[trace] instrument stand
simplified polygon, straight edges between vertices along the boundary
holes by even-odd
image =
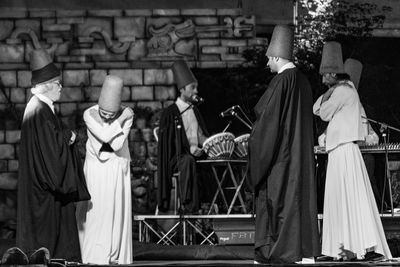
[[[392,181],[389,169],[388,150],[388,141],[389,129],[396,130],[394,131],[400,132],[400,129],[391,126],[385,123],[384,123],[362,116],[362,118],[377,124],[380,126],[380,131],[382,135],[384,143],[385,155],[385,173],[384,186],[382,191],[381,210],[381,214],[383,214],[384,203],[384,199],[386,187],[387,182],[388,184],[389,188],[389,192],[390,204],[392,218],[394,215],[393,196],[391,182]]]

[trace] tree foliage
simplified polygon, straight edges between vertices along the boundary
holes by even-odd
[[[367,3],[352,3],[342,0],[297,0],[301,9],[301,16],[297,17],[298,22],[296,30],[295,41],[295,58],[297,63],[306,70],[315,70],[320,62],[324,42],[332,40],[336,40],[339,36],[366,37],[371,36],[373,29],[382,27],[387,13],[391,11],[391,7],[385,6],[379,7],[375,4]]]

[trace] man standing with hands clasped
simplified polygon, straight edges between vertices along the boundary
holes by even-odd
[[[307,79],[291,61],[293,50],[293,31],[287,26],[277,25],[274,29],[270,44],[267,50],[268,62],[268,67],[277,74],[271,81],[266,91],[254,108],[256,119],[249,141],[250,169],[250,178],[256,198],[255,262],[273,263],[314,262],[314,257],[320,254],[317,219],[316,184],[314,178],[313,134],[312,93],[310,85]]]

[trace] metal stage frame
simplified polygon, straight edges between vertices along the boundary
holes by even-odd
[[[135,215],[133,220],[138,222],[139,226],[139,242],[153,243],[167,245],[191,245],[195,244],[206,245],[215,245],[220,244],[211,238],[218,231],[214,228],[210,230],[206,231],[198,224],[199,220],[224,221],[229,220],[230,229],[232,230],[231,234],[236,236],[237,239],[248,240],[250,234],[254,239],[254,222],[256,215],[250,214],[221,214],[217,215]],[[385,232],[394,232],[400,236],[400,228],[399,224],[400,218],[400,213],[390,214],[392,213],[384,213],[379,215],[383,221]],[[241,227],[234,230],[234,225],[244,221],[252,223],[253,227],[246,226],[245,228]],[[323,218],[323,214],[318,214],[318,224],[319,232],[321,233]],[[162,224],[168,221],[171,224],[166,228]],[[196,234],[197,240],[194,237]]]
[[[189,245],[194,244],[194,234],[202,239],[195,242],[202,245],[206,244],[211,245],[218,244],[210,238],[216,233],[215,228],[208,232],[206,231],[198,224],[199,220],[229,220],[232,224],[236,221],[241,221],[245,220],[254,221],[255,216],[251,214],[225,214],[223,215],[138,215],[134,216],[134,220],[139,222],[139,241],[144,242],[151,242],[151,236],[157,239],[152,241],[153,243],[168,245]],[[167,221],[171,222],[171,225],[165,230],[161,225],[162,223]],[[248,229],[247,233],[254,231],[254,229]]]

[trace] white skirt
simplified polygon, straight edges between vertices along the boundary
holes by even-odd
[[[132,247],[132,228],[131,205],[131,184],[130,177],[129,160],[116,157],[105,162],[101,162],[87,156],[84,168],[88,189],[91,196],[91,200],[77,203],[77,219],[82,259],[82,263],[101,264],[128,264],[132,263],[133,252]]]
[[[337,258],[356,257],[361,260],[367,252],[372,251],[383,255],[388,259],[392,258],[386,239],[383,228],[370,183],[365,164],[357,144],[351,143],[347,143],[337,147],[328,154],[328,161],[325,190],[323,220],[322,247],[322,254]]]

